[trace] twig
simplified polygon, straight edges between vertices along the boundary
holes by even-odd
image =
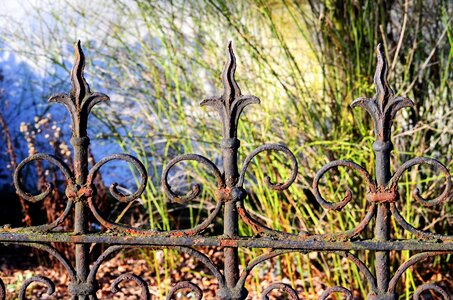
[[[408,1],[406,0],[404,6],[404,11],[403,22],[400,36],[398,42],[396,50],[394,55],[392,64],[389,73],[392,74],[396,64],[399,52],[401,48],[402,43],[404,36],[406,28],[407,19],[408,13]]]
[[[421,76],[428,65],[429,62],[434,54],[436,50],[436,49],[442,40],[446,33],[447,32],[448,24],[447,25],[443,31],[436,44],[431,51],[428,57],[423,64],[419,70],[419,71],[416,77],[411,83],[408,87],[403,94],[407,94],[412,88],[416,82]]]
[[[14,176],[14,170],[16,170],[17,166],[17,160],[16,155],[14,151],[12,140],[7,124],[1,112],[0,113],[0,126],[3,130],[3,135],[7,145],[7,154],[9,155],[11,168],[11,175]],[[22,209],[23,217],[22,221],[28,226],[32,225],[31,224],[31,218],[30,218],[28,209],[28,205],[25,201],[25,199],[21,197],[18,194],[18,196],[20,203]]]

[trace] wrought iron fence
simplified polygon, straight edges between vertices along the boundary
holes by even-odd
[[[416,228],[406,221],[395,204],[400,199],[397,186],[402,174],[413,166],[423,164],[431,165],[445,176],[445,187],[441,195],[434,199],[424,199],[416,188],[412,197],[423,206],[442,204],[451,197],[451,177],[447,168],[435,159],[418,157],[407,161],[392,174],[390,170],[391,134],[392,121],[400,109],[413,106],[412,100],[394,94],[387,81],[387,65],[381,45],[377,52],[378,62],[374,80],[376,91],[374,98],[358,98],[350,106],[365,108],[372,118],[376,140],[372,148],[375,154],[375,177],[359,165],[351,161],[339,160],[330,162],[318,172],[313,181],[312,191],[320,205],[328,210],[341,211],[354,197],[349,189],[342,200],[334,203],[324,199],[318,186],[321,179],[331,168],[344,167],[358,172],[366,185],[367,213],[354,229],[339,233],[317,234],[306,232],[292,234],[268,228],[253,217],[242,203],[249,193],[243,188],[245,175],[253,158],[264,151],[277,151],[286,156],[291,167],[290,177],[284,183],[275,183],[266,177],[265,182],[271,190],[286,190],[296,179],[298,168],[296,157],[288,148],[279,144],[268,144],[260,146],[250,153],[239,168],[238,161],[239,140],[236,134],[241,113],[247,105],[261,103],[257,96],[243,95],[234,78],[236,63],[231,43],[228,48],[228,59],[222,74],[224,89],[222,96],[205,99],[200,105],[214,107],[219,114],[223,130],[221,145],[223,169],[207,158],[196,154],[184,154],[173,159],[163,171],[161,183],[167,198],[177,202],[188,202],[200,195],[200,186],[195,184],[188,194],[182,195],[174,191],[169,183],[170,169],[182,161],[194,161],[203,165],[214,175],[216,182],[216,206],[204,221],[190,229],[165,231],[147,230],[126,226],[104,218],[95,206],[96,191],[93,180],[103,165],[112,160],[121,160],[132,164],[141,176],[137,191],[127,195],[120,192],[116,184],[111,185],[110,194],[120,202],[130,202],[140,197],[147,183],[147,173],[142,163],[129,154],[115,154],[102,159],[89,170],[88,163],[88,148],[90,140],[87,134],[88,115],[95,104],[110,100],[106,94],[92,92],[84,77],[85,58],[79,42],[75,47],[76,60],[71,73],[71,93],[52,96],[48,101],[63,103],[70,113],[72,124],[71,144],[75,150],[72,169],[57,157],[45,154],[32,155],[19,163],[14,176],[14,183],[19,195],[29,201],[38,202],[51,195],[53,187],[49,184],[44,192],[34,195],[24,191],[20,173],[26,165],[37,160],[45,160],[59,168],[66,179],[67,204],[62,214],[51,224],[21,228],[1,228],[0,243],[24,245],[46,251],[63,265],[70,277],[69,293],[73,299],[96,299],[97,284],[96,275],[102,263],[123,249],[136,247],[167,248],[175,249],[194,257],[209,270],[218,281],[217,298],[222,299],[246,299],[248,292],[244,285],[247,278],[255,266],[274,257],[291,252],[306,253],[312,251],[337,254],[353,263],[366,279],[368,290],[367,299],[383,300],[398,299],[397,283],[407,269],[425,258],[453,253],[453,236],[431,233]],[[240,273],[238,254],[238,248],[269,248],[268,252],[253,259]],[[150,294],[146,282],[136,274],[126,273],[118,277],[111,286],[114,292],[121,281],[134,280],[141,288],[142,299],[150,299]],[[410,250],[418,252],[391,274],[390,269],[390,251]],[[224,251],[223,270],[212,262],[210,257],[195,249],[202,246],[216,246]],[[202,298],[202,289],[188,280],[174,284],[166,298],[171,299],[181,289],[190,289],[198,300]],[[35,276],[26,280],[20,288],[19,298],[24,299],[29,285],[35,281],[47,285],[49,295],[55,291],[54,283],[45,276]],[[271,290],[280,289],[292,299],[299,299],[295,289],[285,283],[273,283],[262,292],[263,299],[268,299]],[[400,227],[415,235],[416,239],[402,240],[391,240],[391,216]],[[418,286],[414,295],[415,300],[428,290],[450,300],[447,290],[433,283]],[[75,244],[75,261],[74,265],[51,245],[55,243]],[[223,234],[214,236],[202,233],[221,214],[223,208]],[[352,251],[371,250],[375,255],[374,272]],[[339,293],[352,300],[351,290],[335,285],[326,289],[320,299]],[[89,247],[91,243],[107,244],[105,251],[92,263],[89,259]],[[73,210],[73,232],[62,232],[55,230],[69,216]],[[89,231],[89,213],[108,231],[102,233]],[[239,236],[238,231],[239,218],[254,231],[255,236]],[[374,225],[374,238],[361,240],[359,234]],[[0,279],[0,299],[5,299],[6,292],[4,284]]]

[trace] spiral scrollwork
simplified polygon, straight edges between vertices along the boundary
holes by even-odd
[[[274,290],[280,290],[285,293],[286,293],[290,300],[299,300],[299,298],[296,291],[289,285],[284,283],[274,283],[270,285],[262,292],[262,300],[269,300],[269,294]]]
[[[342,293],[345,297],[346,300],[352,300],[353,298],[353,296],[350,290],[346,288],[339,286],[335,286],[327,288],[324,292],[323,292],[319,298],[319,300],[326,300],[327,298],[335,293]]]
[[[347,188],[345,197],[339,202],[334,203],[326,201],[321,195],[319,189],[319,181],[324,175],[328,171],[333,168],[340,166],[350,168],[358,172],[362,178],[366,181],[369,192],[376,192],[376,185],[373,179],[369,173],[362,167],[354,162],[341,160],[337,160],[329,163],[324,166],[319,170],[314,179],[312,187],[317,201],[325,208],[331,210],[335,210],[339,211],[352,200],[352,191],[348,188]]]
[[[268,151],[283,152],[286,156],[291,164],[290,169],[291,174],[285,182],[281,183],[273,183],[268,175],[265,178],[265,182],[268,187],[273,190],[286,190],[295,181],[298,173],[298,166],[296,157],[287,147],[277,144],[266,144],[268,145],[263,145],[257,148],[248,155],[244,161],[236,186],[238,188],[242,189],[245,179],[245,175],[252,160],[262,152]],[[243,201],[237,201],[236,206],[239,214],[242,220],[251,227],[255,234],[264,233],[269,236],[281,237],[296,236],[291,234],[274,230],[262,224],[251,216],[244,207]],[[300,235],[305,235],[305,232],[301,232]]]
[[[33,195],[29,193],[24,190],[21,181],[21,172],[24,167],[29,163],[33,161],[45,160],[58,167],[62,172],[66,179],[69,186],[72,186],[74,183],[72,174],[68,166],[62,161],[58,158],[52,155],[44,154],[38,153],[40,154],[35,154],[25,159],[18,165],[14,174],[14,184],[17,192],[20,196],[29,201],[34,203],[40,201],[49,196],[53,189],[52,183],[46,183],[46,190],[38,195]]]
[[[139,198],[145,189],[147,182],[147,173],[145,168],[141,162],[133,156],[126,154],[114,154],[102,159],[91,168],[87,178],[87,185],[92,190],[94,190],[93,181],[102,166],[113,160],[118,160],[127,162],[133,165],[140,175],[140,182],[135,192],[129,195],[125,195],[117,190],[118,183],[113,183],[109,188],[111,195],[120,202],[130,202]],[[94,204],[94,193],[91,193],[91,195],[88,199],[88,205],[94,216],[104,227],[121,231],[133,231],[134,229],[128,226],[122,225],[108,221],[101,216]]]
[[[440,295],[441,295],[444,300],[451,300],[451,298],[447,292],[446,290],[435,284],[431,283],[427,283],[417,287],[417,288],[413,296],[413,300],[419,300],[423,299],[421,296],[424,292],[431,291],[435,292]]]
[[[24,281],[19,291],[18,299],[22,300],[26,300],[27,299],[26,295],[26,291],[29,286],[33,283],[39,283],[43,284],[47,286],[47,290],[46,292],[49,296],[53,294],[55,291],[55,286],[54,282],[47,277],[43,276],[33,276]]]
[[[422,157],[418,157],[410,160],[405,163],[399,167],[393,176],[389,183],[388,189],[396,189],[399,180],[404,172],[410,168],[416,165],[420,165],[425,164],[432,166],[438,170],[445,175],[445,187],[442,193],[437,197],[433,199],[424,199],[420,194],[420,190],[416,187],[413,194],[415,200],[424,206],[432,206],[436,205],[441,204],[446,201],[449,197],[452,189],[452,181],[451,176],[447,168],[443,164],[438,161],[434,159]]]
[[[181,290],[189,290],[192,294],[193,292],[194,299],[199,300],[201,300],[203,295],[201,288],[199,286],[188,281],[181,281],[174,285],[170,290],[166,298],[167,300],[171,300],[173,296],[176,296],[177,292]]]
[[[163,189],[167,196],[170,200],[179,203],[184,203],[190,201],[194,199],[199,195],[200,191],[200,184],[194,184],[191,191],[186,195],[180,195],[172,190],[168,180],[169,173],[170,169],[178,163],[184,161],[194,161],[199,163],[208,168],[213,174],[217,182],[217,189],[224,187],[224,181],[221,173],[215,164],[211,161],[203,156],[195,154],[184,154],[176,157],[170,161],[164,170],[162,176],[161,182]]]
[[[263,145],[257,148],[248,155],[244,161],[240,174],[237,185],[238,187],[242,187],[244,182],[245,174],[252,159],[262,152],[267,151],[283,152],[289,160],[291,165],[290,168],[291,173],[289,178],[285,182],[281,183],[272,183],[269,176],[265,176],[265,182],[270,189],[277,190],[284,190],[288,188],[295,180],[297,176],[298,171],[298,167],[297,160],[294,154],[286,147],[282,145],[276,144],[266,144],[268,145]]]
[[[114,183],[109,187],[110,192],[114,198],[121,202],[130,202],[138,198],[142,194],[146,187],[147,181],[147,173],[145,168],[141,162],[133,156],[126,154],[115,154],[104,158],[94,165],[89,172],[87,179],[87,186],[94,190],[93,181],[100,168],[105,164],[113,160],[121,160],[132,164],[139,173],[140,177],[140,182],[136,191],[129,195],[125,195],[117,190],[118,183]],[[219,186],[222,186],[222,180],[220,172],[214,164],[205,158],[199,155],[186,155],[183,157],[178,157],[171,161],[164,172],[163,180],[164,191],[167,186],[167,196],[177,202],[176,193],[172,192],[167,180],[168,170],[175,164],[183,160],[196,160],[203,164],[211,167],[214,171]],[[93,201],[94,197],[88,197],[88,204],[95,218],[106,228],[118,231],[130,233],[134,233],[146,235],[154,235],[160,233],[155,230],[144,230],[133,228],[129,226],[114,223],[102,217],[96,208]],[[219,202],[211,213],[204,222],[193,228],[185,230],[171,231],[161,234],[177,234],[193,235],[205,229],[220,211],[221,203]],[[194,188],[196,191],[194,196],[185,198],[185,202],[198,196],[199,187],[197,184]],[[171,195],[174,195],[173,199]]]
[[[88,186],[92,185],[94,179],[100,168],[108,162],[115,160],[120,160],[125,161],[133,165],[139,173],[140,177],[140,183],[135,192],[129,195],[125,195],[117,190],[118,183],[113,183],[109,188],[111,195],[116,199],[121,202],[129,202],[134,200],[138,198],[142,194],[146,187],[147,181],[147,173],[145,168],[141,162],[133,156],[126,154],[114,154],[100,160],[100,161],[93,166],[89,172],[87,179],[87,184]]]
[[[220,189],[224,187],[224,183],[221,172],[219,170],[213,162],[203,156],[195,154],[185,154],[177,157],[171,160],[163,172],[161,182],[162,187],[168,198],[172,201],[180,203],[184,203],[194,199],[200,194],[200,185],[196,184],[192,186],[192,191],[187,195],[182,196],[173,191],[168,181],[169,173],[171,168],[178,163],[184,161],[196,161],[212,171],[217,181],[217,189]],[[142,230],[129,227],[112,223],[105,220],[96,212],[92,209],[96,217],[102,224],[108,228],[113,228],[120,231],[125,231],[131,233],[137,233],[147,235],[153,235],[158,234],[174,236],[191,236],[201,232],[207,228],[218,214],[222,206],[222,202],[218,200],[213,211],[209,213],[209,214],[205,220],[192,228],[179,230],[172,230],[164,232],[160,232],[153,230]],[[88,203],[92,206],[92,201]]]
[[[23,198],[33,203],[41,201],[50,195],[54,188],[51,183],[46,183],[46,190],[36,195],[33,195],[25,191],[21,182],[21,172],[26,165],[34,161],[44,160],[56,166],[61,171],[65,178],[67,183],[66,192],[68,199],[66,206],[62,214],[51,223],[32,227],[34,230],[45,231],[53,229],[61,224],[70,212],[75,196],[74,191],[76,188],[73,175],[69,167],[61,160],[57,157],[52,155],[38,153],[23,160],[16,168],[13,179],[17,194]]]
[[[410,168],[416,165],[426,164],[432,166],[441,172],[445,177],[445,187],[440,195],[433,199],[425,199],[421,196],[418,188],[415,188],[413,195],[414,199],[423,206],[429,207],[442,204],[451,197],[452,185],[451,175],[446,167],[438,161],[434,159],[419,157],[420,158],[415,158],[408,161],[399,167],[389,182],[387,189],[390,190],[397,190],[397,186],[402,174]],[[392,202],[390,207],[392,214],[397,222],[399,224],[406,230],[421,238],[433,238],[442,240],[450,238],[452,237],[450,236],[432,233],[418,229],[408,223],[400,213],[395,204]]]
[[[319,190],[319,182],[324,175],[331,169],[338,167],[346,167],[355,170],[365,181],[367,185],[367,194],[375,194],[377,190],[376,183],[370,174],[362,167],[354,162],[341,160],[336,161],[333,161],[323,166],[316,175],[313,181],[312,190],[318,203],[326,209],[340,211],[352,200],[353,196],[352,191],[347,186],[346,194],[342,201],[333,203],[324,199]],[[338,238],[345,239],[354,237],[361,233],[366,227],[371,220],[374,214],[376,206],[374,204],[369,206],[368,210],[365,216],[355,228],[344,232],[323,235],[326,237],[331,238]]]
[[[124,273],[119,276],[115,279],[111,285],[111,289],[112,293],[116,293],[119,292],[119,284],[124,281],[133,281],[139,286],[141,291],[140,295],[140,299],[146,300],[151,299],[147,283],[146,282],[143,278],[132,273]]]

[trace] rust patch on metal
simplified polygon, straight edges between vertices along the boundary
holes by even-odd
[[[233,200],[232,193],[231,194],[232,188],[230,187],[224,187],[226,188],[217,189],[215,192],[215,194],[216,200],[224,202],[227,202]]]
[[[398,198],[398,193],[394,191],[383,191],[385,192],[367,193],[367,200],[371,202],[384,203],[391,203],[395,202]]]
[[[262,227],[257,224],[256,224],[249,218],[247,213],[243,207],[237,206],[237,211],[242,220],[248,225],[252,228],[252,230],[255,234],[264,233],[264,231]]]
[[[180,231],[172,231],[170,234],[171,237],[183,237],[185,235],[184,232]]]
[[[237,247],[237,242],[235,240],[229,239],[220,239],[220,246],[223,247]]]

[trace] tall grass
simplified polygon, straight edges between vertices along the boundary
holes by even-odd
[[[396,119],[392,163],[395,168],[409,158],[425,155],[439,159],[451,169],[452,159],[451,43],[451,2],[438,0],[431,5],[424,1],[252,1],[196,1],[158,2],[117,0],[107,7],[96,2],[89,4],[58,1],[34,9],[40,29],[30,32],[20,28],[2,34],[17,52],[44,57],[43,61],[54,79],[52,90],[67,82],[71,54],[68,47],[74,40],[82,38],[92,64],[87,67],[92,88],[112,94],[113,105],[94,111],[107,130],[103,137],[116,140],[124,151],[133,152],[146,164],[150,178],[148,187],[143,197],[151,228],[167,230],[179,224],[186,227],[199,223],[214,202],[214,180],[199,166],[189,164],[175,172],[174,178],[181,191],[189,189],[191,180],[201,183],[205,189],[199,199],[183,207],[168,203],[162,195],[159,185],[160,174],[167,161],[178,154],[195,152],[210,158],[219,164],[221,158],[218,149],[222,130],[215,114],[200,108],[198,104],[203,98],[221,93],[219,74],[226,59],[225,47],[228,40],[233,40],[238,63],[236,78],[244,94],[258,95],[262,103],[247,110],[238,131],[241,142],[241,159],[261,143],[282,142],[295,152],[301,166],[297,182],[286,192],[272,193],[262,184],[265,175],[285,177],[289,171],[278,157],[260,156],[247,176],[247,189],[251,192],[245,206],[265,224],[273,228],[289,232],[309,231],[315,233],[337,232],[353,228],[362,219],[367,207],[363,186],[358,183],[358,177],[343,169],[331,174],[323,187],[323,193],[330,199],[340,199],[348,185],[359,198],[342,213],[326,212],[316,203],[310,190],[313,177],[323,164],[335,159],[348,159],[362,165],[371,173],[374,169],[371,145],[374,140],[370,118],[362,111],[352,111],[349,106],[354,98],[374,95],[372,83],[375,65],[375,49],[378,42],[383,42],[391,65],[391,84],[397,94],[403,94],[415,100],[416,108],[402,112]],[[357,269],[333,255],[284,255],[276,262],[281,268],[272,268],[275,276],[289,279],[307,299],[316,294],[316,283],[322,281],[327,285],[342,284],[365,293]],[[452,222],[451,205],[433,211],[414,206],[410,190],[418,183],[430,196],[441,186],[433,174],[421,175],[415,169],[407,173],[402,189],[403,200],[400,204],[404,217],[414,225],[446,233]],[[416,280],[409,270],[405,283],[406,297],[413,293]],[[248,283],[251,291],[261,291],[262,284],[258,271]],[[244,264],[261,251],[244,250],[240,260]],[[170,266],[177,263],[178,255],[165,251]],[[395,226],[395,238],[408,238],[408,234]],[[240,234],[251,235],[250,228],[241,223]],[[368,253],[359,253],[360,257],[372,262]],[[149,263],[161,274],[159,263]],[[408,258],[407,252],[394,261]],[[372,237],[371,231],[364,236]]]

